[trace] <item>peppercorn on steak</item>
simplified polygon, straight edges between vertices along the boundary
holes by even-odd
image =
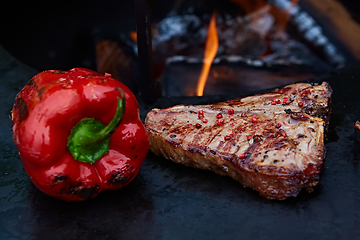
[[[190,167],[207,170],[211,170],[218,174],[230,176],[245,187],[252,188],[268,199],[274,199],[283,200],[289,197],[297,196],[301,189],[307,189],[310,193],[318,182],[325,155],[324,133],[329,121],[332,90],[327,82],[317,85],[303,83],[293,84],[266,94],[256,95],[208,105],[180,105],[164,109],[153,109],[146,115],[145,124],[150,140],[150,150],[155,154]]]

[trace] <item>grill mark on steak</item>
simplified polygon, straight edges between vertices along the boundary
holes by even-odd
[[[312,86],[308,84],[301,83],[290,85],[280,92],[280,90],[269,93],[207,105],[200,105],[196,106],[186,105],[175,106],[167,109],[154,109],[147,114],[145,125],[149,135],[151,151],[158,155],[163,156],[175,162],[200,169],[211,170],[222,175],[227,175],[235,179],[245,187],[253,188],[263,196],[270,199],[285,199],[291,196],[296,196],[303,187],[309,191],[318,183],[325,153],[324,138],[324,128],[328,125],[332,92],[330,87],[327,83]],[[222,113],[224,124],[216,125],[218,113]],[[201,109],[208,122],[204,124],[198,114]],[[280,99],[281,103],[272,104],[271,102]],[[233,114],[228,113],[229,108],[234,110]],[[305,113],[311,108],[311,115]],[[298,101],[304,101],[300,105]],[[325,119],[320,119],[319,115]]]

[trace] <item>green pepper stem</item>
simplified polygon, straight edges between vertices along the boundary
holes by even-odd
[[[113,118],[109,124],[104,128],[102,130],[95,134],[94,139],[98,139],[98,141],[102,141],[110,137],[112,133],[116,130],[123,116],[125,108],[125,101],[123,95],[123,91],[122,93],[122,99],[117,98],[117,109],[115,114]]]
[[[125,100],[124,93],[121,89],[121,99],[117,98],[117,108],[114,116],[110,123],[106,126],[99,121],[92,118],[87,118],[83,119],[78,123],[74,127],[68,138],[67,146],[69,150],[75,159],[79,161],[86,162],[93,164],[105,154],[109,151],[110,136],[117,128],[120,123],[125,111]]]

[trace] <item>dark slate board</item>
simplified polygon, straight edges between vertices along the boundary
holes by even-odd
[[[24,171],[15,146],[12,140],[10,113],[16,94],[36,72],[15,60],[7,52],[0,48],[0,177],[0,239],[175,239],[338,239],[357,239],[360,234],[360,167],[360,135],[353,127],[354,122],[360,118],[360,81],[360,63],[332,73],[315,80],[320,81],[325,80],[330,83],[334,91],[332,119],[326,143],[327,155],[320,183],[313,193],[301,193],[298,197],[282,201],[268,201],[250,189],[245,189],[232,179],[219,176],[213,173],[189,168],[173,163],[149,153],[143,164],[139,174],[127,187],[115,192],[104,192],[90,201],[79,203],[70,203],[51,198],[39,191],[31,182]],[[152,103],[145,103],[140,100],[141,113],[142,119],[152,107],[165,107],[181,103],[194,104],[220,101],[230,96],[196,98],[162,98]]]

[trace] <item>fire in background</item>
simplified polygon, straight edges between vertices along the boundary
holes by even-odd
[[[209,61],[206,51],[207,39],[216,39],[208,35],[215,29],[209,28],[212,17],[215,21],[218,45],[216,53],[212,49],[213,60],[203,91],[204,95],[215,94],[225,94],[269,88],[298,81],[306,80],[346,65],[349,61],[346,55],[333,44],[333,38],[310,13],[315,7],[321,14],[325,9],[319,9],[315,0],[265,0],[252,1],[242,0],[220,1],[183,1],[173,1],[165,16],[158,18],[154,17],[152,32],[153,36],[153,58],[155,78],[162,87],[163,95],[178,96],[190,96],[201,95],[197,89],[201,69],[207,69],[204,64]],[[131,47],[136,56],[136,32],[127,33],[126,47]],[[322,7],[336,7],[337,12],[343,13],[338,5],[334,5],[335,0],[322,1]],[[324,16],[325,21],[329,22],[338,20],[342,22],[346,19],[352,24],[347,15],[343,14],[334,19],[328,20],[329,16]],[[351,48],[356,45],[346,43]],[[213,12],[217,11],[216,18]],[[157,5],[162,5],[160,0]]]

